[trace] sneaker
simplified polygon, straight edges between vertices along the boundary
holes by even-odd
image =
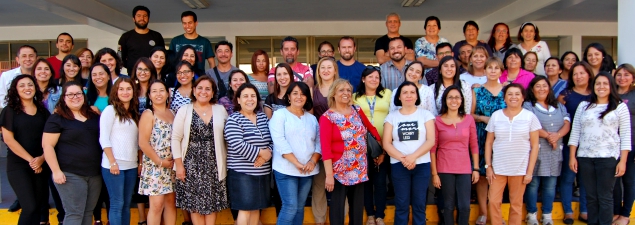
[[[377,218],[376,221],[376,225],[385,225],[383,218]]]
[[[554,223],[552,219],[552,215],[550,214],[543,214],[542,217],[542,225],[554,225]]]
[[[15,212],[21,209],[21,206],[18,200],[15,200],[12,205],[8,208],[8,212]]]
[[[366,225],[376,225],[375,221],[375,217],[373,216],[368,216],[367,219]]]
[[[526,221],[527,225],[539,225],[539,223],[537,219],[537,213],[527,213],[526,217]]]

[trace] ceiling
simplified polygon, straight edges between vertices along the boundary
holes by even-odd
[[[292,21],[383,21],[388,12],[398,12],[404,21],[421,21],[430,15],[436,15],[443,21],[456,21],[477,20],[493,13],[504,7],[517,1],[532,5],[535,1],[519,0],[427,0],[419,7],[406,8],[400,6],[402,0],[206,0],[210,4],[210,8],[193,10],[197,13],[199,22]],[[145,5],[151,9],[151,22],[159,22],[164,23],[179,22],[181,11],[192,10],[180,0],[76,0],[69,1],[58,0],[0,0],[0,26],[57,25],[86,24],[82,20],[67,15],[74,13],[90,18],[91,14],[106,9],[112,16],[130,20],[132,8],[137,5]],[[604,22],[617,22],[617,0],[560,0],[569,4],[555,4],[547,7],[551,12],[547,15],[541,16],[536,20],[549,21],[568,21],[585,22],[589,21]],[[70,4],[85,4],[89,7],[74,7]]]

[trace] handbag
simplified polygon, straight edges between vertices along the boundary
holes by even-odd
[[[366,137],[367,147],[367,151],[368,155],[372,158],[376,158],[383,154],[383,150],[377,139],[373,136],[367,127],[366,126],[367,130]],[[354,107],[354,108],[360,119],[361,121],[361,115],[357,112],[358,108]]]

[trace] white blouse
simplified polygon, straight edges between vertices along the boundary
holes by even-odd
[[[309,161],[314,153],[321,154],[321,150],[319,132],[319,125],[315,116],[310,113],[305,111],[303,116],[299,118],[284,107],[274,112],[269,124],[269,128],[273,141],[273,170],[286,175],[301,177],[311,176],[319,173],[319,167],[317,164],[309,174],[301,174],[293,164],[281,155],[285,154],[293,153],[300,163],[305,164]]]
[[[101,114],[100,119],[100,134],[99,141],[102,148],[103,149],[110,147],[120,170],[124,170],[137,168],[138,145],[138,128],[136,123],[132,120],[128,120],[121,122],[119,117],[116,114],[113,105],[108,105]],[[109,169],[111,164],[104,151],[102,158],[101,166],[104,168]]]
[[[620,103],[616,109],[606,114],[603,119],[599,119],[600,113],[604,112],[609,104],[598,104],[587,109],[589,102],[583,101],[578,106],[572,128],[568,145],[578,147],[577,152],[577,157],[600,158],[607,158],[612,157],[618,159],[622,150],[631,150],[631,124],[629,111],[625,103]]]
[[[544,66],[546,59],[547,59],[552,56],[551,55],[549,48],[546,42],[544,41],[539,41],[535,46],[530,49],[531,52],[535,52],[537,56],[537,64],[535,70],[533,71],[535,74],[545,76],[545,71]],[[518,45],[517,48],[521,50],[524,56],[528,51],[523,48],[522,46]]]

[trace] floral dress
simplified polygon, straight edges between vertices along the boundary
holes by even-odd
[[[476,101],[476,105],[475,114],[490,117],[496,110],[502,109],[506,107],[504,100],[503,92],[502,89],[496,97],[488,90],[484,87],[479,87],[474,89]],[[485,143],[487,135],[487,131],[485,129],[488,124],[481,122],[476,123],[478,141],[479,151],[479,166],[481,175],[485,175],[485,159],[484,155],[485,149]]]
[[[141,177],[139,186],[138,193],[142,195],[148,195],[153,196],[166,194],[174,192],[175,186],[175,171],[171,168],[166,168],[156,164],[148,157],[145,155],[143,156]],[[160,158],[165,159],[173,157],[170,146],[172,125],[155,117],[150,140],[150,144]]]
[[[354,185],[363,182],[368,181],[367,164],[367,149],[365,135],[367,131],[356,109],[352,108],[353,113],[347,115],[343,115],[330,109],[326,111],[323,115],[339,128],[344,144],[344,151],[340,159],[334,162],[333,163],[333,168],[334,178],[342,184],[346,186]]]

